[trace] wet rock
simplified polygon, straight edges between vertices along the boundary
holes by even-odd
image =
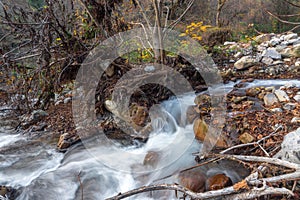
[[[194,123],[193,130],[194,128],[194,133],[197,140],[204,141],[205,138],[208,131],[208,126],[204,120],[200,119],[196,119]]]
[[[297,85],[293,82],[289,82],[285,84],[284,87],[288,89],[293,88],[297,87],[295,86]]]
[[[266,94],[264,97],[264,104],[267,106],[271,106],[276,103],[278,103],[278,99],[276,97],[273,93],[268,93],[270,94]]]
[[[73,144],[74,144],[80,140],[79,136],[75,135],[76,134],[65,133],[61,135],[58,141],[57,145],[57,149],[60,151],[64,151],[68,148]]]
[[[293,98],[295,101],[300,102],[300,95],[298,94],[293,97]]]
[[[11,200],[16,199],[18,195],[17,192],[18,194],[17,190],[11,187],[0,185],[0,199],[3,200]]]
[[[209,190],[215,190],[222,189],[224,188],[232,185],[232,181],[229,177],[224,174],[217,174],[213,176],[208,178],[206,184],[206,189]]]
[[[277,97],[280,102],[286,102],[290,101],[290,99],[286,92],[282,90],[275,90],[274,93]]]
[[[298,129],[292,132],[291,132],[284,136],[284,139],[281,145],[281,149],[274,157],[278,158],[292,162],[300,164],[300,141],[300,128],[298,128]]]
[[[267,50],[263,51],[262,56],[265,57],[266,57],[279,60],[280,59],[282,58],[280,52],[279,54],[275,48],[268,48]]]
[[[232,101],[237,104],[238,103],[239,103],[244,100],[247,99],[247,96],[242,96],[244,97],[233,97]]]
[[[283,109],[288,110],[292,110],[296,108],[296,104],[294,103],[286,103],[283,107]]]
[[[189,106],[186,113],[187,122],[188,124],[192,124],[193,123],[195,119],[199,117],[199,113],[196,111],[197,107],[195,106]]]
[[[244,144],[253,142],[254,141],[254,137],[250,134],[246,132],[244,133],[243,134],[239,136],[240,141]]]
[[[263,57],[261,61],[263,63],[267,65],[272,65],[273,61],[273,59],[268,57]]]
[[[21,126],[26,129],[30,127],[32,125],[38,122],[43,119],[47,116],[48,116],[48,113],[46,111],[42,110],[34,110],[29,117],[27,115],[23,116],[21,122],[22,120]]]
[[[256,59],[250,56],[245,56],[243,57],[237,61],[234,65],[235,68],[239,70],[243,70],[248,68],[252,66],[257,64],[257,63]]]
[[[300,117],[293,117],[291,121],[291,123],[300,123]]]
[[[197,169],[194,169],[186,171],[179,173],[178,179],[179,177],[179,183],[183,186],[196,193],[203,192],[205,191],[206,183],[206,179],[207,179],[206,175],[196,168]]]
[[[260,93],[260,89],[258,88],[250,88],[246,89],[246,95],[252,97],[254,97]]]
[[[159,152],[155,151],[148,151],[143,161],[143,165],[146,165],[154,167],[157,166],[157,165],[159,161],[160,156],[161,156]]]
[[[209,144],[215,144],[213,145],[220,148],[224,148],[228,147],[227,141],[226,140],[222,135],[217,138],[216,137],[218,136],[212,135],[207,135],[208,131],[208,126],[204,120],[200,119],[196,119],[194,122],[193,131],[194,129],[195,138],[201,142],[208,141],[211,143]]]

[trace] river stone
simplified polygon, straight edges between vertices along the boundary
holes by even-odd
[[[274,59],[280,59],[282,58],[280,53],[277,52],[275,48],[268,48],[267,50],[263,51],[262,56],[267,57]]]
[[[262,34],[258,36],[255,38],[255,40],[257,43],[261,43],[270,41],[273,36],[275,35],[273,34]]]
[[[283,107],[283,109],[288,110],[292,110],[296,108],[296,104],[294,103],[286,103]]]
[[[267,65],[271,65],[273,63],[273,59],[268,57],[263,57],[261,61],[263,63]]]
[[[293,56],[293,49],[288,47],[288,48],[283,49],[280,53],[282,57],[287,58],[289,58]]]
[[[288,41],[289,44],[291,45],[295,45],[300,44],[300,41],[298,37],[297,39],[293,39]]]
[[[292,54],[291,52],[292,56],[293,56],[297,58],[300,58],[300,45],[298,45],[294,46],[294,48],[292,50]]]
[[[300,128],[298,128],[298,129],[292,132],[291,132],[284,136],[284,139],[281,145],[281,150],[273,157],[288,161],[300,164],[300,159],[299,161],[300,155]]]
[[[297,33],[289,33],[291,34],[284,35],[283,38],[286,42],[287,41],[294,39],[297,39],[298,37]]]
[[[274,92],[280,102],[285,102],[290,101],[290,99],[286,92],[282,90],[275,90]]]
[[[278,103],[278,99],[276,97],[273,93],[268,93],[270,94],[266,94],[264,97],[264,104],[267,106],[271,106],[276,103]]]
[[[256,59],[250,56],[245,56],[243,57],[237,61],[234,65],[235,68],[239,70],[243,70],[248,68],[256,64],[257,64],[257,63]]]
[[[232,181],[229,177],[222,173],[223,174],[217,174],[213,176],[208,178],[206,182],[206,188],[208,191],[215,190],[223,189],[224,188],[232,185]]]
[[[300,95],[298,94],[293,97],[293,98],[295,101],[300,102]]]
[[[295,64],[296,67],[300,67],[300,61],[296,61]]]
[[[212,144],[217,147],[223,148],[227,148],[228,146],[226,139],[221,135],[218,137],[214,135],[211,133],[212,134],[207,134],[208,132],[208,126],[205,121],[199,118],[194,121],[193,131],[194,130],[195,137],[198,141],[203,142],[208,142],[211,144]],[[217,139],[215,138],[217,137]]]
[[[273,47],[279,44],[281,43],[279,42],[281,42],[279,38],[274,37],[274,38],[269,41],[269,46]]]
[[[178,176],[179,180],[179,183],[183,186],[196,193],[203,192],[205,191],[206,181],[207,178],[205,174],[200,171],[199,168],[195,168],[193,169],[181,172]]]
[[[148,151],[143,161],[143,165],[146,165],[154,167],[157,166],[157,165],[159,161],[159,159],[161,155],[158,151]]]
[[[246,132],[244,133],[243,134],[239,136],[240,141],[244,144],[253,142],[254,141],[254,137],[250,134]]]
[[[277,113],[275,112],[279,113],[282,113],[284,111],[280,108],[274,108],[272,109],[271,110],[271,111]]]

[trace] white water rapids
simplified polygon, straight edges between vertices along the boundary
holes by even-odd
[[[124,148],[119,151],[111,151],[109,145],[97,143],[87,150],[84,145],[80,144],[76,145],[64,154],[54,150],[53,146],[41,143],[25,145],[29,142],[24,136],[16,134],[0,132],[0,166],[0,185],[10,186],[18,190],[20,193],[17,199],[22,200],[41,200],[45,199],[54,200],[81,200],[83,195],[83,200],[101,200],[138,187],[146,185],[162,183],[171,183],[178,182],[176,175],[161,181],[156,181],[162,178],[176,173],[181,170],[196,164],[191,153],[198,152],[201,146],[194,138],[192,125],[188,125],[181,127],[174,123],[179,108],[176,104],[177,100],[172,100],[162,103],[163,107],[169,114],[171,118],[170,123],[164,128],[157,132],[152,133],[146,144],[139,147],[130,147]],[[177,199],[174,192],[162,191],[161,192],[147,193],[133,196],[127,199],[149,200],[152,199]],[[159,158],[158,170],[152,170],[142,164],[147,151],[156,150],[160,151],[161,155]],[[180,106],[185,110],[189,105],[193,105],[194,95],[185,95],[182,100],[185,104]],[[249,84],[251,87],[265,84],[269,85],[269,82],[257,81]],[[222,88],[227,94],[232,88],[233,84],[231,83]],[[112,167],[100,161],[113,161]],[[281,81],[279,85],[284,85],[287,81]],[[136,173],[136,172],[149,171],[146,173]],[[131,157],[127,155],[135,155]]]

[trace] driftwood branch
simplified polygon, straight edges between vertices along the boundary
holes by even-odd
[[[182,193],[186,196],[197,199],[208,199],[218,197],[222,197],[226,199],[235,199],[239,200],[246,199],[251,199],[266,195],[289,195],[293,196],[293,192],[286,188],[279,188],[271,187],[267,186],[267,183],[273,183],[285,181],[290,180],[296,180],[300,179],[300,165],[295,163],[274,158],[253,156],[229,155],[216,155],[219,157],[235,160],[239,160],[253,162],[263,162],[267,163],[281,166],[289,168],[295,169],[295,172],[287,174],[266,178],[258,179],[258,171],[251,174],[242,181],[238,183],[233,186],[218,190],[210,191],[202,193],[197,193],[193,192],[186,188],[180,185],[174,184],[164,184],[145,186],[135,189],[129,191],[124,193],[120,193],[113,197],[106,199],[109,200],[117,200],[122,199],[141,193],[159,190],[174,190]],[[241,191],[242,188],[238,187],[237,185],[243,182],[247,186],[243,189],[248,188],[246,191]],[[255,187],[259,185],[264,185],[261,187]]]
[[[293,22],[285,20],[284,20],[280,18],[276,15],[270,12],[271,11],[266,11],[267,13],[279,21],[286,24],[296,25],[300,25],[300,22]]]

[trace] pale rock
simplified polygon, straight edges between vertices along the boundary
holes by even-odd
[[[257,46],[257,51],[260,52],[262,52],[267,49],[267,47],[260,45]]]
[[[266,94],[264,97],[264,104],[267,106],[271,106],[276,103],[278,103],[278,99],[276,97],[273,93],[268,93],[270,94]]]
[[[270,41],[273,36],[275,35],[273,34],[262,34],[258,36],[255,38],[255,40],[257,43],[261,43]]]
[[[291,121],[291,123],[300,123],[300,117],[293,117]]]
[[[275,90],[274,92],[280,102],[285,102],[290,101],[290,99],[285,91],[281,90]]]
[[[273,65],[279,65],[284,64],[284,62],[280,60],[277,60],[273,62]]]
[[[273,59],[281,59],[281,54],[277,52],[275,48],[268,48],[267,50],[263,51],[262,56],[267,57],[269,57]]]
[[[71,102],[72,98],[70,97],[68,97],[64,99],[64,104],[68,104],[67,103]]]
[[[241,52],[237,52],[234,56],[235,58],[239,58],[243,56],[243,53]]]
[[[296,104],[294,103],[286,103],[283,107],[283,109],[288,110],[292,110],[296,108]]]
[[[283,38],[286,42],[287,41],[298,38],[298,35],[295,33],[289,33],[291,34],[284,35]]]
[[[296,61],[298,62],[295,62],[295,66],[298,67],[300,67],[300,61]]]
[[[288,89],[293,88],[297,87],[295,86],[297,85],[293,82],[289,82],[285,84],[284,87]]]
[[[300,45],[295,45],[292,50],[292,56],[297,57],[295,58],[300,58]]]
[[[299,161],[300,155],[300,128],[298,128],[298,129],[292,132],[291,132],[284,136],[284,139],[281,145],[281,150],[273,157],[277,158],[295,163],[296,163],[300,164],[300,159]]]
[[[269,41],[269,46],[273,47],[279,44],[281,43],[279,42],[281,42],[279,38],[274,37],[274,38]]]
[[[280,108],[274,108],[272,109],[271,110],[271,111],[277,113],[275,112],[279,113],[282,113],[284,111]]]
[[[261,61],[263,63],[267,65],[271,65],[273,63],[273,59],[269,57],[263,57]]]
[[[293,56],[293,49],[292,49],[288,47],[288,48],[283,49],[280,53],[282,57],[287,58],[289,58]]]
[[[155,66],[151,65],[147,65],[144,69],[144,71],[149,72],[151,72],[155,71],[156,67],[155,69]]]
[[[283,61],[286,62],[290,62],[293,61],[289,58],[284,58]]]
[[[279,52],[283,51],[286,47],[287,49],[287,45],[281,44],[282,45],[277,45],[276,47],[276,51]]]
[[[295,45],[300,44],[300,39],[298,38],[296,39],[294,39],[287,41],[289,44],[290,45]]]
[[[300,102],[300,95],[298,94],[293,97],[293,98],[295,101]]]
[[[224,46],[232,45],[236,45],[238,43],[234,42],[226,41],[224,42]]]
[[[234,64],[234,67],[239,70],[247,69],[248,68],[256,64],[257,64],[257,63],[256,59],[250,56],[245,56],[241,58]]]

